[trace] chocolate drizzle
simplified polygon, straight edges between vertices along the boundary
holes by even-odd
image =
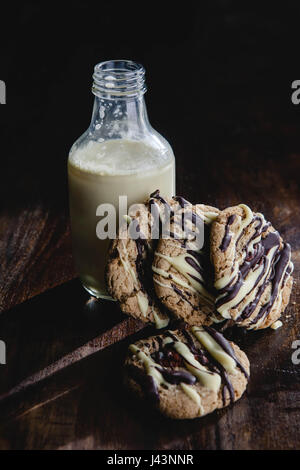
[[[241,273],[239,273],[237,280],[235,284],[224,287],[223,289],[218,292],[222,295],[226,291],[226,295],[219,298],[216,302],[216,307],[217,309],[222,305],[230,301],[235,298],[240,289],[243,284],[244,280],[241,275]]]
[[[147,298],[149,307],[157,307],[167,318],[168,313],[165,307],[155,300],[156,296],[153,281],[152,271],[151,267],[153,258],[153,252],[149,243],[145,236],[141,231],[139,223],[137,219],[132,219],[128,228],[128,234],[131,239],[133,239],[136,245],[137,253],[135,264],[137,276],[140,285],[139,287],[140,291],[144,293]]]
[[[231,357],[232,357],[248,381],[249,375],[245,369],[237,358],[232,347],[229,342],[222,334],[208,326],[203,327],[223,350]]]
[[[214,367],[213,359],[206,350],[201,349],[196,347],[191,335],[190,334],[187,330],[183,331],[183,332],[187,340],[188,346],[190,350],[196,359],[201,365],[205,367],[211,372],[215,372],[216,370],[215,365]]]
[[[182,208],[183,208],[187,205],[191,205],[191,203],[182,197],[180,196],[176,196],[172,198],[174,199],[173,200],[177,201]]]
[[[196,252],[198,251],[188,249],[187,251],[187,255],[191,255],[193,258],[189,256],[185,257],[185,259],[201,276],[209,285],[209,281],[208,277],[212,274],[210,270],[212,266],[210,262],[209,257],[206,252],[200,251],[202,252]],[[194,257],[197,261],[197,264],[193,259]],[[199,281],[200,283],[200,279],[196,279]]]
[[[203,220],[196,212],[192,211],[191,218],[193,224],[197,227],[201,226],[204,222]]]
[[[160,192],[161,191],[157,190],[150,194],[150,198],[149,202],[150,206],[155,202],[155,199],[161,202],[170,215],[170,216],[174,215],[174,213],[169,204],[161,195],[160,197]]]
[[[185,261],[201,275],[203,273],[203,269],[201,269],[201,267],[193,258],[189,256],[185,256]],[[199,279],[197,278],[195,279],[199,281]]]
[[[165,381],[172,385],[177,385],[181,383],[192,385],[196,384],[199,379],[186,369],[186,363],[190,362],[178,353],[174,346],[179,340],[175,334],[168,330],[163,337],[157,337],[158,349],[151,354],[152,359],[156,362],[153,366],[162,376]],[[186,325],[179,329],[185,339],[185,343],[191,353],[200,364],[205,367],[208,373],[216,373],[220,375],[223,386],[222,391],[222,395],[223,405],[226,406],[226,389],[228,391],[231,404],[235,401],[235,393],[232,384],[224,367],[203,347],[196,346],[194,338],[190,333]],[[153,401],[157,401],[159,398],[158,386],[152,376],[148,375],[146,380],[141,368],[131,365],[128,370],[130,375],[145,389],[145,394]],[[224,338],[222,334],[209,327],[204,327],[205,330],[217,343],[235,362],[237,366],[248,380],[249,375],[237,358],[229,342]],[[167,338],[172,340],[169,342],[163,342]],[[197,368],[193,363],[192,366]]]
[[[152,239],[158,240],[160,238],[162,231],[162,224],[160,216],[160,209],[158,205],[156,203],[154,199],[150,199],[149,202],[149,208],[151,213],[153,217],[153,219],[151,223],[151,229]]]
[[[163,369],[157,368],[160,372],[165,380],[171,384],[175,384],[177,385],[183,382],[184,383],[192,385],[196,383],[197,379],[192,374],[185,370],[174,370],[172,371],[162,368]]]
[[[147,241],[140,229],[140,226],[137,219],[133,219],[130,224],[128,229],[129,237],[134,240],[136,245],[137,251],[137,256],[135,262],[138,279],[140,283],[140,287],[142,291],[147,294],[149,305],[153,304],[154,289],[152,279],[151,272],[149,269],[147,261],[150,255],[149,250],[149,246]],[[139,235],[138,239],[136,236],[137,232]]]
[[[230,243],[232,236],[230,232],[230,227],[233,223],[236,217],[235,213],[228,218],[225,228],[225,233],[221,243],[220,247],[219,247],[222,252],[226,251]]]
[[[172,209],[170,205],[160,194],[159,189],[150,194],[149,204],[149,209],[152,215],[151,228],[152,239],[158,240],[163,234],[163,229],[162,220],[171,220],[174,215],[174,211]],[[157,202],[161,203],[163,208],[162,211]]]
[[[247,326],[252,326],[269,314],[278,296],[279,288],[282,280],[283,286],[292,270],[289,265],[290,259],[290,247],[287,243],[280,251],[280,234],[276,231],[267,232],[269,228],[271,224],[265,221],[264,217],[260,214],[256,214],[251,223],[256,223],[254,232],[244,248],[246,255],[244,262],[240,267],[238,275],[235,281],[231,280],[228,285],[218,291],[219,297],[216,303],[217,310],[223,305],[233,300],[239,292],[251,270],[255,271],[263,266],[260,273],[255,280],[255,282],[251,289],[246,295],[249,295],[258,285],[263,277],[266,277],[255,293],[255,297],[249,304],[244,307],[239,316],[235,321],[239,323],[249,319],[257,307],[267,287],[271,282],[271,292],[269,300],[266,304],[261,307],[257,315],[250,322]],[[226,247],[228,231],[229,218],[227,224],[224,237],[221,244],[220,249]],[[242,299],[231,309],[236,307],[245,299]],[[243,233],[242,232],[236,242],[237,245]],[[262,237],[256,244],[255,241],[258,237]],[[273,249],[272,255],[268,254]],[[251,243],[252,249],[248,249]],[[266,232],[266,236],[261,236]]]
[[[150,400],[148,401],[155,403],[159,402],[159,396],[158,387],[154,380],[152,376],[145,374],[143,370],[140,368],[131,364],[127,366],[128,375],[137,383],[138,383],[144,392],[145,396]]]
[[[251,269],[256,269],[263,264],[264,266],[260,274],[255,281],[255,284],[247,295],[255,289],[261,279],[265,274],[265,269],[268,267],[267,256],[272,248],[276,248],[270,261],[271,266],[280,246],[280,237],[278,232],[270,232],[253,247],[253,252],[248,252],[248,247],[250,242],[267,230],[269,225],[267,224],[262,227],[263,221],[262,216],[256,216],[254,220],[260,220],[253,235],[246,245],[247,254],[244,263],[241,265],[237,279],[234,284],[230,284],[219,291],[219,294],[224,294],[216,303],[217,310],[221,306],[229,302],[235,298],[243,285]],[[267,278],[263,285],[259,287],[256,297],[241,313],[236,322],[240,322],[250,317],[257,305],[261,296],[263,293],[267,284],[271,279]],[[240,302],[235,305],[236,307]],[[275,296],[272,302],[274,302]]]
[[[186,263],[190,265],[200,276],[194,275],[189,272],[188,276],[204,287],[210,294],[215,295],[215,291],[211,281],[213,278],[213,268],[210,261],[209,250],[204,245],[200,251],[190,248],[189,249],[189,244],[195,237],[195,231],[198,226],[199,229],[199,224],[203,225],[204,229],[204,243],[209,240],[210,232],[209,225],[205,223],[201,217],[193,211],[191,211],[191,221],[194,226],[193,229],[187,229],[183,224],[183,217],[181,220],[183,231],[185,228],[185,234],[184,238],[180,239],[181,247],[186,250],[186,254],[184,257]],[[185,290],[184,292],[173,284],[171,286],[173,290],[192,306],[194,310],[198,310],[198,307],[194,307],[192,303],[184,296],[189,293]],[[179,196],[174,198],[180,203],[181,207],[185,207],[189,202]],[[170,235],[172,239],[175,235],[171,232]],[[174,223],[179,224],[178,220]]]
[[[223,381],[224,382],[225,382],[222,392],[223,406],[225,406],[226,402],[226,388],[229,392],[230,403],[233,404],[235,400],[235,396],[233,387],[224,368],[220,365],[219,364],[220,371]]]
[[[209,240],[210,233],[209,224],[205,223],[201,216],[194,212],[192,204],[181,196],[176,196],[172,199],[177,202],[184,211],[176,211],[176,215],[170,208],[172,223],[181,229],[182,235],[178,234],[174,227],[174,231],[169,231],[168,237],[178,239],[181,246],[186,251],[185,262],[191,266],[196,271],[194,275],[188,272],[188,276],[205,287],[208,292],[214,295],[215,291],[212,285],[212,277],[213,269],[210,262],[209,251],[204,248],[200,252],[194,248],[195,242],[197,242],[196,231],[204,227],[204,242]],[[189,303],[193,309],[198,310],[198,308],[193,306],[186,296],[191,295],[187,292],[188,288],[183,291],[175,285],[176,279],[170,286],[182,299]],[[169,207],[168,203],[159,195],[159,190],[151,194],[149,204],[157,206],[156,201],[160,201],[165,206]],[[192,226],[187,227],[187,218],[190,221]],[[162,229],[160,224],[158,233],[161,234]]]
[[[277,232],[271,232],[269,235],[273,234],[273,243],[266,239],[270,237],[265,237],[265,249],[270,249],[274,246],[276,246],[275,234],[277,234],[277,240],[278,248],[274,255],[275,259],[271,268],[271,274],[259,288],[256,295],[255,299],[242,311],[240,317],[236,320],[239,322],[249,318],[255,310],[269,282],[271,282],[272,288],[269,302],[263,306],[261,308],[255,318],[251,321],[250,325],[254,325],[264,316],[268,315],[278,295],[279,285],[286,267],[289,263],[291,250],[290,245],[286,244],[281,251],[278,251],[280,242],[279,235]]]
[[[283,248],[277,256],[272,268],[272,273],[268,281],[271,281],[272,286],[271,291],[270,300],[263,306],[261,308],[256,317],[252,321],[249,325],[254,325],[263,317],[268,315],[278,295],[279,286],[280,284],[288,264],[290,260],[291,248],[289,244],[285,244]]]
[[[193,305],[191,301],[185,296],[188,295],[189,295],[188,292],[183,293],[175,284],[171,283],[171,286],[175,293],[176,293],[185,301],[194,309],[192,310],[197,310],[200,308],[197,306]]]
[[[196,346],[190,333],[184,327],[180,330],[186,340],[186,344],[190,351],[198,362],[203,366],[207,368],[209,372],[215,372],[216,368],[214,365],[214,359],[210,357],[208,351],[202,349]],[[169,352],[172,348],[172,353],[171,358],[175,356],[178,362],[174,365],[185,367],[185,362],[189,362],[187,360],[182,358],[173,348],[175,343],[179,341],[178,338],[169,331],[166,332],[166,336],[171,338],[174,341],[171,343],[167,343],[165,347],[164,354],[160,359],[162,365],[165,365],[165,359],[169,359]],[[193,364],[191,364],[194,368]]]
[[[152,269],[151,269],[153,258],[153,251],[149,242],[141,231],[138,219],[132,219],[129,225],[128,230],[129,239],[130,238],[135,241],[137,252],[135,263],[137,275],[140,285],[140,289],[147,297],[149,306],[153,306],[155,297],[155,292],[153,282]],[[156,220],[159,220],[159,234],[162,232],[161,228],[160,207],[155,202],[156,199],[163,204],[164,209],[173,214],[170,206],[164,198],[159,195],[159,190],[157,190],[150,195],[149,207],[154,206],[158,216]],[[166,313],[166,309],[160,304],[160,309]],[[155,244],[154,241],[152,231],[152,244]]]

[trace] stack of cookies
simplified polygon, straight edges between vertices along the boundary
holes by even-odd
[[[202,204],[193,205],[182,197],[164,198],[156,190],[144,204],[136,206],[129,214],[117,237],[110,246],[106,272],[107,287],[111,296],[118,301],[123,312],[145,322],[153,323],[162,333],[131,345],[125,363],[126,382],[137,395],[150,401],[164,414],[170,417],[180,419],[202,416],[239,399],[246,388],[249,376],[249,362],[244,352],[235,344],[226,340],[219,330],[223,322],[250,330],[281,327],[282,323],[279,319],[288,304],[293,282],[290,245],[284,242],[280,235],[261,213],[255,213],[244,204],[222,210]],[[180,326],[173,330],[171,326],[173,320],[181,320]]]

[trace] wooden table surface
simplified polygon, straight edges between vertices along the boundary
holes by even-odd
[[[298,6],[264,8],[261,4],[258,12],[223,0],[215,2],[217,6],[180,8],[170,22],[170,11],[149,13],[151,21],[130,22],[131,11],[116,19],[114,8],[101,4],[102,32],[99,39],[99,14],[92,14],[86,2],[78,2],[58,15],[55,9],[39,6],[11,8],[11,21],[5,16],[7,29],[0,30],[1,79],[8,81],[7,105],[0,107],[0,127],[3,158],[0,171],[0,338],[7,346],[7,363],[0,366],[0,449],[296,449],[300,447],[300,366],[292,363],[292,343],[300,338],[300,108],[291,103],[291,82],[300,78],[298,67]],[[253,210],[263,212],[291,245],[295,270],[292,296],[281,329],[248,333],[234,328],[225,332],[247,353],[251,363],[251,377],[246,393],[235,405],[193,421],[173,422],[154,413],[127,395],[122,386],[121,368],[125,350],[134,339],[151,333],[151,328],[124,316],[115,303],[93,300],[82,289],[73,266],[68,212],[66,160],[69,147],[85,128],[90,117],[92,98],[89,91],[93,63],[116,56],[136,59],[146,65],[149,88],[146,98],[151,123],[172,143],[177,161],[177,193],[192,201],[224,207],[246,202]],[[88,34],[74,34],[84,23],[89,26]],[[122,31],[114,40],[108,31]],[[37,49],[37,37],[43,51]]]
[[[2,212],[0,223],[1,243],[1,297],[0,338],[7,344],[7,365],[0,365],[0,448],[5,449],[296,449],[300,441],[300,367],[291,361],[293,340],[300,339],[299,308],[300,237],[300,189],[299,185],[300,159],[300,125],[277,121],[271,105],[259,108],[259,103],[254,111],[249,112],[249,120],[243,129],[230,121],[226,137],[221,133],[215,138],[207,133],[196,155],[194,151],[197,136],[177,153],[178,193],[195,202],[204,202],[222,207],[243,202],[264,213],[292,245],[295,283],[290,304],[287,308],[283,327],[276,331],[245,332],[239,329],[227,330],[227,336],[234,339],[248,355],[251,363],[251,378],[246,394],[235,405],[195,421],[171,422],[133,401],[124,391],[120,375],[123,355],[128,343],[138,336],[150,334],[151,328],[122,315],[115,303],[92,300],[82,289],[73,269],[67,207],[67,200],[61,205],[48,203],[47,199],[31,200],[25,206],[13,207],[9,203]],[[3,182],[2,190],[8,194],[11,187]],[[212,115],[207,118],[215,122],[218,117]]]

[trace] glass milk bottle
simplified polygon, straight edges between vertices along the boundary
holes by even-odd
[[[157,188],[163,196],[170,197],[175,194],[175,161],[172,149],[166,140],[152,128],[148,120],[144,97],[146,89],[144,68],[138,64],[124,59],[99,63],[95,66],[92,91],[95,96],[94,105],[90,127],[72,146],[68,161],[69,197],[74,260],[83,286],[93,297],[110,298],[105,290],[104,271],[109,239],[99,239],[96,232],[96,227],[99,220],[97,209],[100,204],[114,204],[118,221],[119,196],[128,196],[128,208],[132,204],[143,202]]]

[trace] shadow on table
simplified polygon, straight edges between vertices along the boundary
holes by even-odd
[[[267,410],[266,401],[270,390],[276,390],[281,382],[282,374],[286,373],[285,387],[295,388],[295,372],[290,361],[290,343],[297,333],[296,318],[279,331],[265,331],[246,333],[239,329],[228,330],[226,336],[239,344],[256,366],[252,369],[248,392],[239,402],[225,410],[221,410],[199,420],[187,421],[174,421],[167,419],[127,394],[122,384],[122,363],[128,344],[143,336],[155,333],[152,329],[122,315],[116,304],[103,302],[99,304],[87,297],[75,280],[17,307],[0,318],[0,330],[8,345],[9,352],[7,365],[2,367],[0,407],[0,448],[25,449],[192,449],[199,448],[208,449],[248,447],[248,440],[256,420],[256,413],[248,399],[250,393],[257,407],[262,406]],[[30,375],[37,379],[31,382],[27,380]],[[18,383],[23,380],[24,387],[18,388]],[[51,370],[51,364],[60,366]],[[48,373],[40,374],[44,367]]]
[[[200,435],[204,447],[210,444],[215,433],[215,427],[223,412],[216,413],[200,420],[175,422],[164,417],[133,397],[125,391],[122,381],[122,366],[123,358],[129,343],[140,337],[140,333],[62,370],[51,377],[29,387],[25,390],[10,397],[0,404],[0,411],[2,424],[0,434],[5,441],[0,441],[0,447],[18,449],[28,448],[33,449],[85,449],[130,449],[181,448],[187,445],[186,439],[192,439],[195,433]]]
[[[103,301],[97,301],[88,295],[82,287],[78,278],[35,297],[0,315],[0,338],[5,342],[7,351],[6,364],[0,368],[1,377],[0,384],[0,395],[8,390],[27,377],[37,372],[77,349],[122,321],[125,317],[120,310],[115,302]]]

